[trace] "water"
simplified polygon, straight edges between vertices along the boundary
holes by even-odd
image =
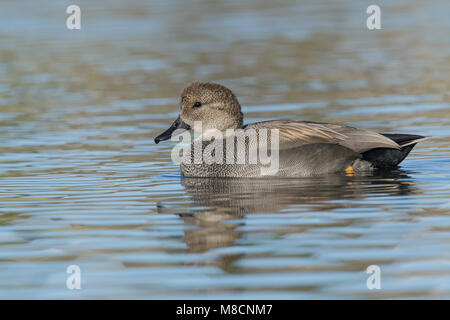
[[[368,31],[365,25],[367,1],[274,1],[267,5],[251,1],[191,1],[107,1],[79,1],[82,11],[82,31],[70,31],[65,28],[65,9],[72,2],[3,0],[0,8],[0,298],[234,298],[294,299],[299,298],[450,298],[450,80],[450,26],[448,1],[378,1],[382,9],[382,31]],[[302,119],[343,123],[384,132],[415,133],[432,137],[416,147],[399,169],[369,177],[333,176],[286,180],[182,179],[177,166],[170,161],[171,142],[155,145],[151,140],[176,118],[179,91],[192,80],[217,81],[233,89],[243,105],[247,123],[267,119]],[[66,289],[67,266],[76,264],[81,268],[82,290]],[[378,265],[381,269],[381,290],[367,290],[367,266]]]

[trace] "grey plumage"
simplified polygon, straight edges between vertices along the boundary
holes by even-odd
[[[242,126],[243,116],[239,102],[231,90],[218,84],[194,82],[182,91],[180,103],[180,115],[169,130],[155,138],[155,142],[168,139],[172,131],[181,126],[192,129],[196,121],[202,121],[202,150],[207,150],[215,140],[208,136],[208,130],[216,129],[225,135],[227,129],[240,129],[230,137],[236,141],[241,134],[256,132],[257,140],[245,139],[245,145],[235,149],[234,163],[227,163],[225,159],[227,153],[225,139],[222,150],[214,150],[214,155],[219,155],[223,161],[219,163],[207,163],[191,150],[185,156],[185,162],[181,164],[181,172],[184,176],[195,177],[258,177],[262,176],[261,169],[266,165],[261,162],[253,163],[249,160],[251,154],[260,154],[261,147],[253,141],[259,141],[267,131],[276,130],[279,140],[277,148],[272,146],[271,135],[267,137],[268,154],[277,153],[279,162],[278,170],[264,174],[270,176],[292,177],[307,176],[337,172],[344,172],[350,168],[352,173],[364,172],[376,168],[388,168],[397,166],[409,153],[415,144],[427,138],[419,135],[395,134],[384,134],[343,125],[308,121],[296,121],[276,120],[254,123]],[[246,159],[246,163],[236,163],[238,153]]]

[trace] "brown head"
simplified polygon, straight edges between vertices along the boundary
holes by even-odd
[[[180,110],[179,116],[175,121],[170,128],[155,138],[155,143],[159,143],[160,141],[169,139],[176,129],[192,129],[195,121],[201,121],[203,133],[209,129],[216,129],[223,132],[227,129],[234,129],[242,127],[243,119],[243,115],[241,111],[241,107],[236,97],[231,90],[221,85],[215,83],[197,82],[193,82],[181,91]]]

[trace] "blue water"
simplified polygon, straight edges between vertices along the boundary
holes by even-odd
[[[0,1],[0,298],[62,299],[97,298],[177,299],[418,298],[450,298],[450,71],[449,4],[445,1],[381,1],[383,30],[369,31],[365,26],[367,1],[277,1],[265,4],[254,1],[194,2],[189,5],[184,1],[97,1],[81,2],[82,30],[68,31],[65,26],[67,3],[48,0],[30,3],[22,0]],[[192,80],[217,81],[233,89],[244,108],[246,123],[271,119],[309,120],[342,123],[378,131],[419,134],[431,137],[417,146],[399,169],[366,177],[338,175],[287,180],[183,179],[170,159],[171,142],[155,145],[152,138],[166,128],[177,116],[179,91]],[[74,264],[81,268],[81,290],[70,290],[66,288],[67,267]],[[381,270],[381,289],[368,290],[366,268],[376,264]]]

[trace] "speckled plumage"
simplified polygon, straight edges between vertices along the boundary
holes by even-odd
[[[202,133],[206,138],[209,129],[216,129],[225,134],[226,129],[241,129],[231,138],[235,141],[239,134],[246,134],[253,130],[259,139],[268,130],[276,129],[279,139],[279,144],[276,148],[272,148],[270,134],[266,143],[270,147],[268,152],[278,152],[279,170],[266,175],[273,176],[294,177],[343,172],[350,166],[358,173],[378,167],[395,167],[406,157],[416,143],[426,138],[422,136],[412,135],[381,134],[371,131],[338,124],[321,123],[308,121],[299,121],[277,120],[260,122],[243,126],[243,116],[239,102],[231,90],[221,85],[214,83],[195,82],[184,88],[181,94],[179,122],[192,129],[196,121],[202,121]],[[260,154],[259,146],[250,140],[245,140],[245,147],[235,147],[235,151],[245,155],[246,162],[229,164],[225,160],[227,153],[225,138],[222,150],[217,149],[212,153],[224,161],[220,163],[207,163],[196,155],[193,150],[185,154],[185,160],[189,159],[191,163],[181,163],[181,175],[192,177],[261,177],[262,162],[250,163],[248,156],[253,153]],[[214,140],[204,139],[200,148],[204,151]],[[160,135],[155,139],[156,143],[164,139],[159,139]],[[236,160],[236,152],[233,159]]]

